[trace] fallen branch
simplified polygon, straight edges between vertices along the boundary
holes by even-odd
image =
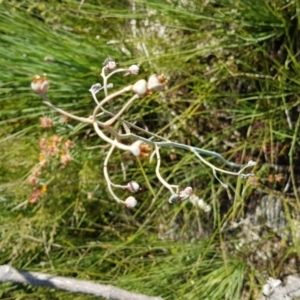
[[[121,300],[162,300],[162,297],[153,297],[127,291],[116,287],[111,285],[106,285],[95,283],[89,281],[70,278],[35,272],[27,272],[19,271],[8,265],[2,265],[0,268],[0,282],[11,282],[24,284],[28,284],[36,286],[44,286],[64,290],[71,292],[78,292],[87,294],[91,294],[96,296],[100,296],[106,299]]]

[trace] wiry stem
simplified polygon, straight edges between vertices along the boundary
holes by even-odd
[[[107,168],[108,163],[112,153],[113,153],[114,149],[115,149],[115,145],[112,145],[108,152],[106,157],[104,163],[103,171],[104,175],[107,185],[109,191],[113,198],[119,203],[125,204],[125,202],[118,198],[113,191],[111,187],[113,185],[111,181],[110,180]]]
[[[42,95],[43,103],[45,104],[57,112],[79,122],[92,124],[94,122],[89,118],[85,118],[76,116],[61,109],[55,106],[49,101],[45,95]]]
[[[130,85],[112,94],[107,96],[98,104],[94,110],[93,116],[94,118],[98,115],[97,114],[104,104],[105,104],[114,98],[127,92],[131,91],[132,87],[132,85]]]
[[[104,126],[107,127],[112,125],[115,121],[119,119],[124,112],[129,108],[134,101],[135,100],[140,97],[138,95],[134,95],[122,108],[116,115],[104,123]]]
[[[160,182],[173,194],[175,193],[173,189],[174,188],[176,188],[178,193],[179,186],[173,185],[168,184],[163,178],[160,173],[160,167],[161,159],[158,146],[156,144],[155,147],[155,152],[157,161],[156,168],[156,175]]]

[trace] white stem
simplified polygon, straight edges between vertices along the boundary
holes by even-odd
[[[118,142],[119,141],[113,140],[111,139],[104,134],[100,129],[96,120],[94,120],[93,124],[96,132],[99,136],[102,139],[112,145],[120,149],[127,151],[131,151],[131,146],[126,145]]]
[[[111,187],[113,185],[114,185],[110,180],[107,168],[108,162],[110,158],[112,153],[113,153],[115,147],[113,144],[108,152],[106,157],[104,163],[103,171],[105,179],[106,180],[108,189],[113,198],[115,199],[117,203],[120,203],[125,204],[125,202],[118,198],[113,191]]]
[[[108,96],[107,87],[108,84],[107,83],[108,79],[113,75],[117,73],[123,72],[127,72],[130,70],[126,69],[121,69],[123,68],[117,69],[113,71],[107,75],[105,73],[105,67],[103,67],[101,73],[102,74],[100,74],[103,79],[103,85],[105,97],[107,97]]]
[[[45,104],[57,112],[70,118],[80,122],[92,124],[94,122],[91,119],[87,118],[79,117],[69,113],[55,106],[49,101],[45,95],[42,96],[42,97],[44,104]]]
[[[178,189],[178,186],[174,186],[167,183],[163,178],[160,173],[160,165],[161,159],[158,146],[155,145],[155,151],[157,160],[156,169],[156,175],[161,183],[173,194],[175,193],[173,189],[173,187]]]
[[[121,117],[121,116],[131,105],[134,101],[135,100],[140,97],[136,94],[122,107],[122,108],[116,115],[104,123],[105,128],[106,127],[110,126]]]
[[[114,98],[118,96],[127,92],[131,91],[132,87],[132,85],[130,85],[112,94],[107,96],[98,104],[94,110],[93,117],[95,119],[98,113],[98,112],[102,107],[105,104]]]
[[[215,171],[218,171],[225,174],[237,176],[242,175],[241,172],[246,168],[250,166],[248,165],[244,166],[239,172],[233,172],[221,169],[213,165],[207,161],[198,153],[196,151],[193,147],[190,147],[190,149],[204,164],[208,166]],[[252,173],[248,173],[250,174],[245,174],[245,176],[252,175]],[[217,177],[216,178],[219,180]]]

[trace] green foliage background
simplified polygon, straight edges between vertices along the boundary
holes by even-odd
[[[291,211],[299,212],[300,160],[299,107],[300,79],[300,3],[296,0],[148,1],[0,1],[0,264],[11,264],[16,268],[98,281],[149,295],[159,295],[165,299],[257,299],[261,286],[269,275],[278,278],[287,274],[287,261],[299,259],[299,239],[294,235],[291,241],[276,241],[283,244],[279,254],[267,261],[253,259],[254,251],[275,237],[271,234],[262,237],[254,247],[238,249],[239,235],[223,233],[222,228],[254,208],[263,195],[283,196],[285,212],[290,222]],[[120,66],[128,66],[134,63],[141,66],[140,79],[155,73],[165,73],[170,82],[163,98],[157,93],[142,99],[126,113],[125,118],[169,139],[219,152],[236,163],[245,163],[251,159],[257,161],[255,184],[235,178],[221,177],[229,186],[227,192],[216,182],[209,169],[203,167],[191,153],[169,149],[163,149],[162,175],[170,182],[193,186],[196,194],[212,206],[212,212],[207,215],[189,203],[173,207],[167,203],[168,195],[155,177],[154,165],[145,160],[138,161],[120,151],[115,153],[110,163],[111,179],[117,183],[123,183],[123,176],[120,172],[120,161],[127,167],[127,178],[143,183],[143,191],[138,195],[139,207],[129,212],[116,204],[107,192],[102,172],[106,149],[90,147],[103,144],[89,127],[75,122],[62,123],[56,113],[46,108],[29,87],[34,75],[47,73],[51,84],[48,96],[55,105],[79,115],[87,116],[93,111],[93,101],[88,89],[98,81],[102,63],[107,56],[114,57]],[[34,205],[27,204],[31,189],[27,182],[28,177],[38,162],[40,138],[57,134],[74,142],[73,160],[65,169],[53,164],[43,175],[48,189],[42,200]],[[0,284],[0,299],[91,299],[95,297],[27,286],[7,284]],[[41,129],[38,120],[42,115],[56,119],[55,128],[48,130]],[[113,81],[115,90],[136,79],[115,75]],[[279,172],[273,165],[285,166]],[[283,180],[270,180],[279,174]],[[117,109],[123,105],[120,101],[114,104]],[[287,181],[291,185],[285,190]]]

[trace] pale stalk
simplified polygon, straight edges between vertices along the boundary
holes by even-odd
[[[100,129],[96,120],[95,122],[94,120],[93,125],[96,132],[99,136],[102,139],[112,145],[117,147],[118,148],[122,150],[129,151],[131,151],[131,147],[127,145],[117,142],[119,141],[113,140],[111,139],[104,134]]]
[[[156,144],[155,146],[155,150],[157,161],[156,167],[155,172],[156,170],[156,175],[161,183],[172,193],[170,194],[175,194],[173,188],[179,188],[178,186],[174,186],[167,183],[163,178],[160,173],[160,165],[161,159],[158,146]]]
[[[94,110],[93,117],[95,120],[97,115],[97,114],[99,110],[100,110],[102,106],[114,98],[127,92],[131,91],[132,87],[132,85],[130,85],[112,94],[107,96],[98,104]]]
[[[121,116],[132,104],[138,97],[139,99],[139,97],[136,93],[122,108],[116,115],[104,123],[105,128],[106,127],[110,126],[121,117]]]
[[[233,172],[221,169],[215,166],[207,161],[198,153],[196,151],[193,147],[190,147],[190,149],[204,164],[208,166],[212,169],[216,171],[230,175],[238,176],[243,174],[239,173],[246,168],[251,166],[248,165],[244,166],[239,172]],[[245,176],[250,175],[252,175],[252,173],[250,174],[245,174]]]
[[[115,199],[117,203],[120,203],[125,204],[125,202],[118,198],[113,191],[111,187],[113,184],[110,180],[107,168],[108,163],[112,153],[113,153],[115,147],[116,146],[112,145],[108,152],[106,157],[104,163],[103,171],[105,179],[106,180],[108,189],[113,198]]]
[[[43,103],[45,104],[57,112],[63,115],[80,122],[91,124],[93,124],[93,120],[88,118],[79,117],[65,111],[55,106],[49,101],[45,95],[42,95]]]
[[[101,73],[102,74],[100,74],[103,79],[103,85],[105,96],[106,97],[108,96],[107,87],[108,83],[107,85],[107,80],[113,75],[117,73],[124,72],[129,72],[129,70],[127,69],[121,69],[123,68],[117,69],[115,70],[106,75],[105,72],[105,67],[103,67]]]

